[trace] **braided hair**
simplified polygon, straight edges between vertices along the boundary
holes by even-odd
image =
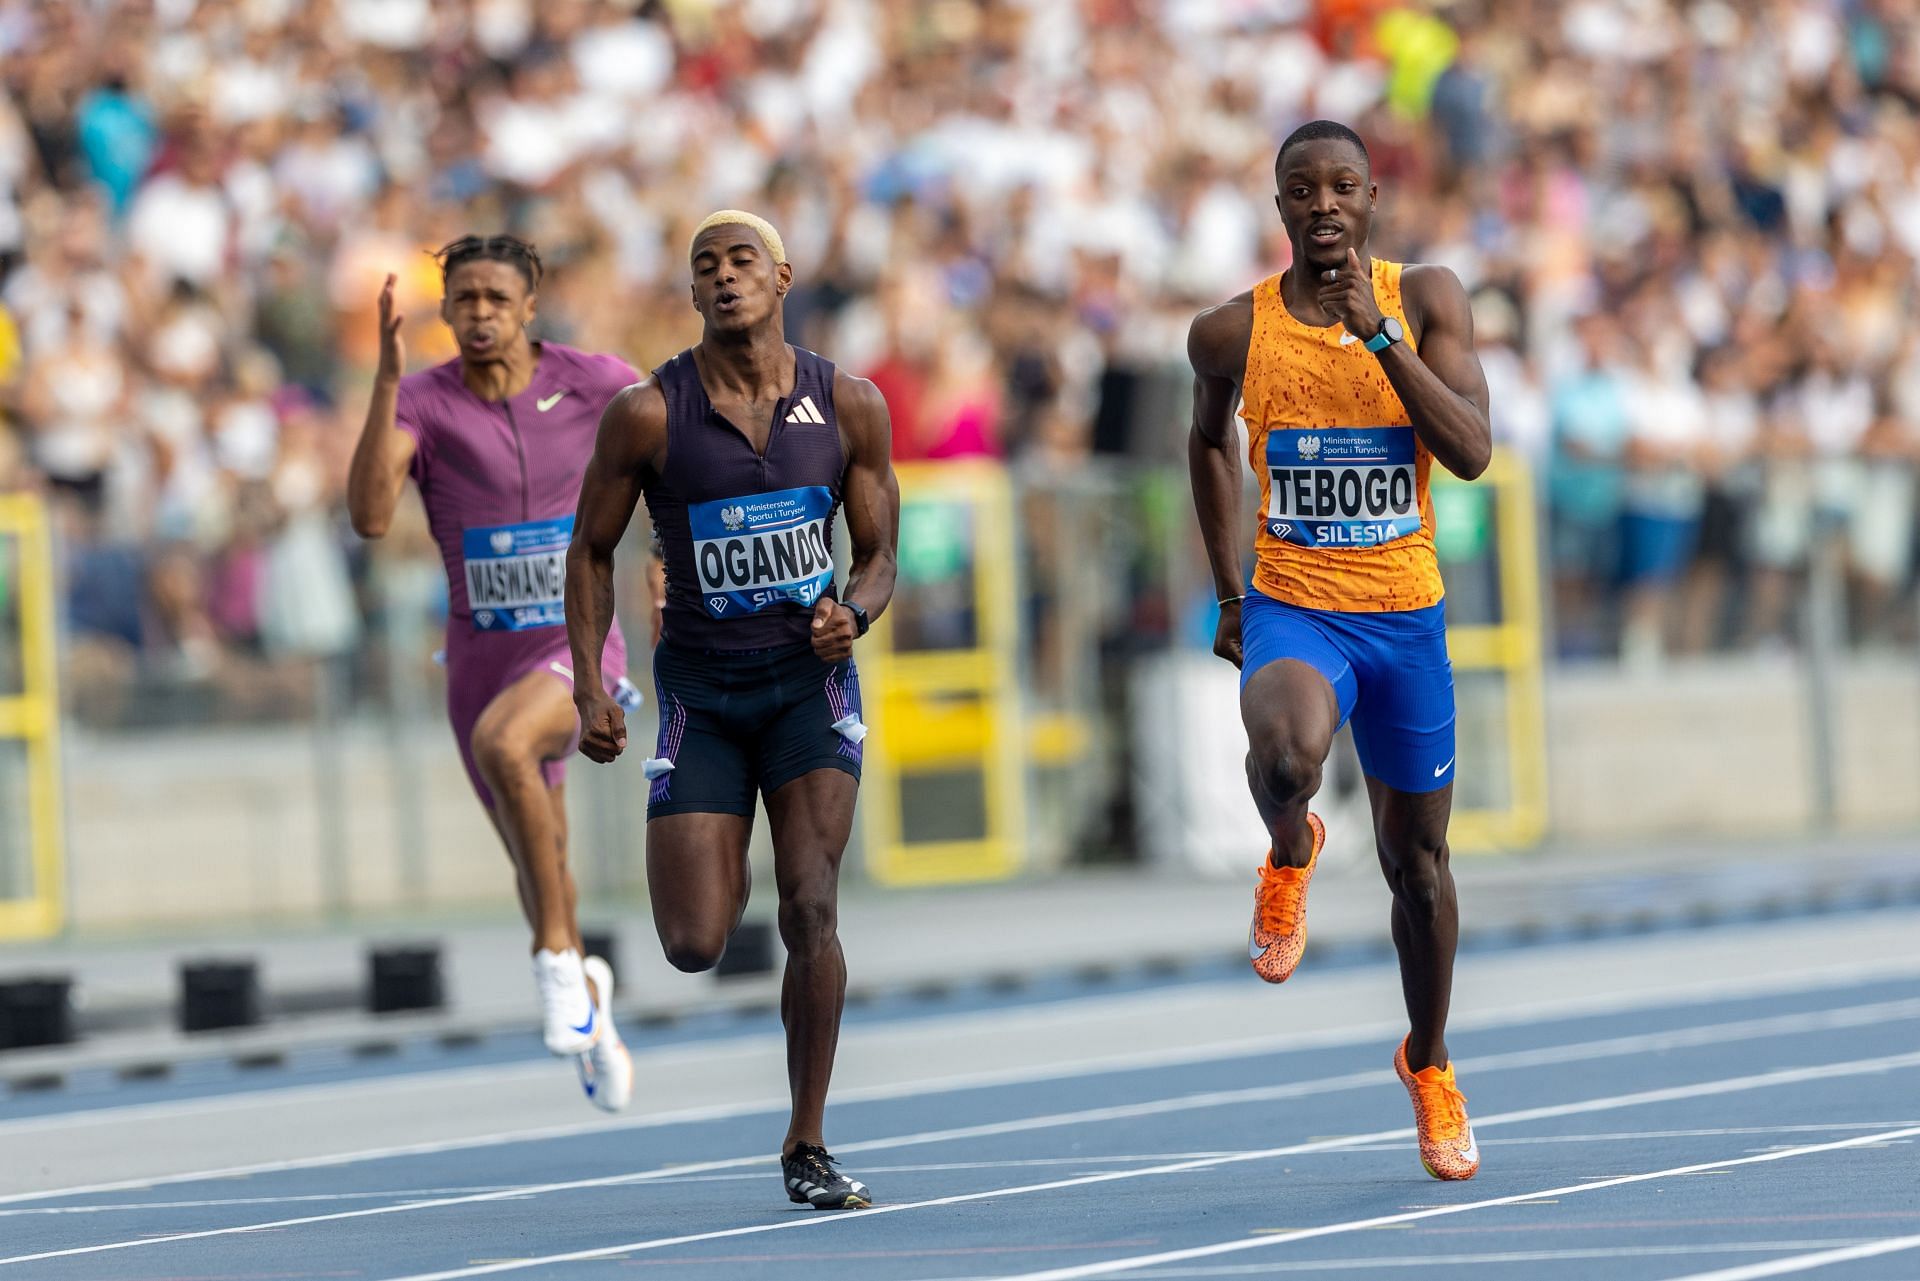
[[[498,261],[515,267],[524,278],[530,292],[537,288],[544,272],[540,257],[531,243],[509,234],[478,236],[469,234],[448,243],[433,255],[442,270],[443,286],[455,269],[466,263],[476,261]]]

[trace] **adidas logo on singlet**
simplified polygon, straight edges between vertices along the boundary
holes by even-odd
[[[811,424],[824,425],[824,419],[812,401],[810,395],[804,395],[801,399],[790,411],[785,420],[790,423]]]

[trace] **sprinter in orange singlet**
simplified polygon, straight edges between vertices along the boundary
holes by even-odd
[[[1367,239],[1378,193],[1362,139],[1341,123],[1317,120],[1294,131],[1277,153],[1277,204],[1292,246],[1292,268],[1196,318],[1188,339],[1196,386],[1189,456],[1195,503],[1221,605],[1215,651],[1239,667],[1250,788],[1273,841],[1261,868],[1248,953],[1258,975],[1275,984],[1289,977],[1305,949],[1305,895],[1326,830],[1309,808],[1337,729],[1351,719],[1372,807],[1377,850],[1393,895],[1392,923],[1411,1028],[1394,1061],[1412,1098],[1423,1164],[1436,1179],[1470,1179],[1480,1159],[1444,1040],[1459,923],[1446,839],[1455,769],[1454,702],[1428,483],[1433,460],[1468,481],[1483,473],[1491,454],[1487,383],[1474,351],[1468,296],[1445,266],[1395,264],[1370,257]],[[1253,582],[1244,583],[1237,402],[1261,496]]]

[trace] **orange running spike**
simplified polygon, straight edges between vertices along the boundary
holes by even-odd
[[[1472,1179],[1479,1167],[1479,1153],[1467,1112],[1465,1097],[1457,1087],[1451,1062],[1443,1068],[1427,1067],[1416,1073],[1409,1070],[1405,1039],[1395,1052],[1394,1069],[1409,1092],[1415,1116],[1418,1144],[1423,1165],[1431,1176],[1444,1181]]]
[[[1306,941],[1305,912],[1306,893],[1327,833],[1319,816],[1309,813],[1307,819],[1312,832],[1312,850],[1308,864],[1300,868],[1274,868],[1269,854],[1261,860],[1255,896],[1255,912],[1249,935],[1248,957],[1257,975],[1267,982],[1278,984],[1290,977],[1302,958]]]

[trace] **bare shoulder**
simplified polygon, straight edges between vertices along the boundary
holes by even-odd
[[[850,417],[858,421],[886,420],[888,409],[883,395],[873,382],[836,367],[833,392],[836,414],[845,420]]]
[[[1250,290],[1229,300],[1198,313],[1191,324],[1188,339],[1188,358],[1197,374],[1238,379],[1244,371],[1253,328],[1254,312],[1254,293]]]
[[[870,466],[886,461],[891,455],[892,429],[888,407],[878,387],[868,379],[849,374],[836,368],[833,393],[835,411],[845,456],[850,463],[858,460]]]
[[[614,393],[603,415],[603,422],[642,431],[653,429],[665,432],[668,404],[656,377],[648,375],[626,385]]]
[[[1409,305],[1425,313],[1444,312],[1466,304],[1467,296],[1462,282],[1452,269],[1441,264],[1411,263],[1403,267],[1401,281],[1402,293]]]
[[[649,375],[623,387],[612,396],[601,416],[597,449],[602,456],[617,466],[649,468],[657,472],[664,466],[668,440],[668,412],[666,398],[656,379]]]

